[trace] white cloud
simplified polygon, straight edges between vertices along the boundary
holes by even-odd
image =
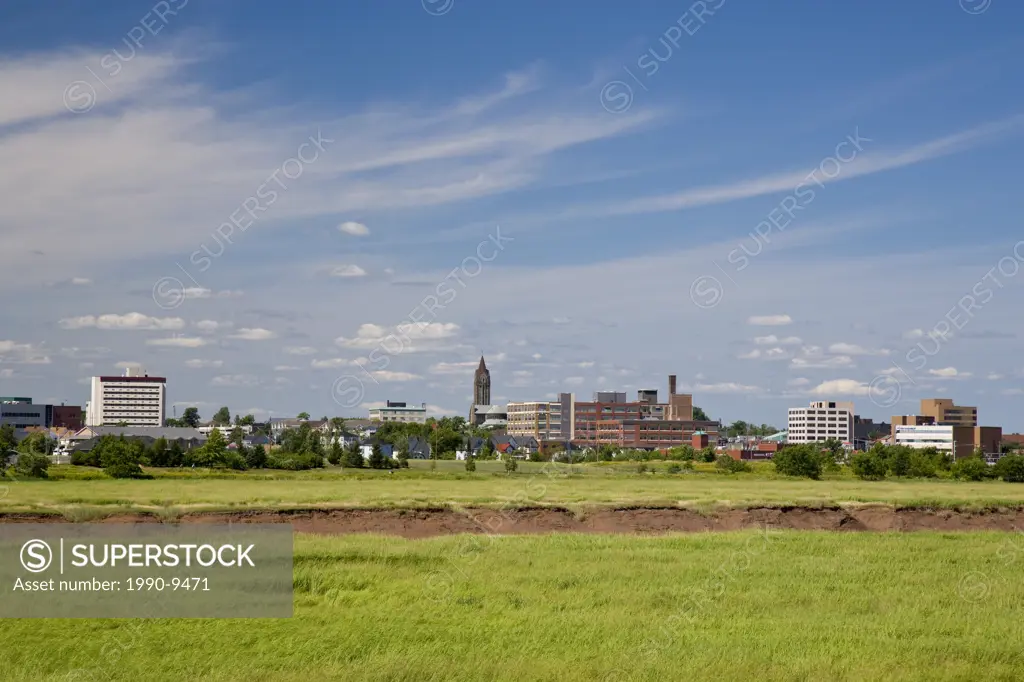
[[[365,224],[352,221],[346,221],[337,226],[338,230],[344,233],[355,236],[366,236],[370,234],[370,231]]]
[[[206,368],[220,368],[223,364],[223,360],[190,359],[185,362],[185,366],[193,369]]]
[[[330,273],[332,277],[349,278],[362,277],[367,275],[367,272],[359,266],[354,264],[342,264],[333,268]]]
[[[429,347],[436,342],[451,338],[460,331],[459,324],[432,322],[400,325],[393,331],[379,325],[368,323],[360,325],[355,338],[338,337],[334,343],[340,347],[354,349],[371,349],[381,346],[385,351],[398,353],[415,352]]]
[[[44,350],[28,343],[19,343],[12,340],[0,340],[0,361],[10,362],[20,364],[50,364],[51,360]]]
[[[1023,117],[1013,116],[1008,118],[980,125],[970,129],[921,143],[915,146],[889,153],[873,151],[870,141],[861,137],[865,150],[843,166],[842,171],[828,179],[817,173],[817,181],[810,179],[808,175],[814,168],[783,172],[722,184],[697,187],[662,195],[645,197],[602,207],[589,207],[577,213],[584,215],[629,215],[680,210],[735,201],[758,196],[794,191],[799,186],[809,188],[817,182],[826,183],[843,181],[858,177],[907,166],[974,148],[986,140],[997,139],[1003,134],[1015,132],[1020,126]]]
[[[823,382],[810,391],[812,394],[818,396],[857,396],[868,395],[870,387],[865,383],[850,379],[836,379]]]
[[[989,373],[986,378],[989,380],[1000,380],[1005,377],[1001,374],[997,373]]]
[[[153,339],[147,339],[146,345],[165,347],[195,348],[208,344],[205,339],[198,337],[169,337],[171,338]]]
[[[446,375],[464,375],[473,374],[478,365],[478,361],[467,361],[454,363],[444,362],[440,362],[433,365],[428,369],[429,374]]]
[[[305,346],[291,346],[283,348],[283,353],[291,355],[311,355],[316,354],[317,350],[316,348]]]
[[[230,338],[242,340],[259,341],[271,339],[276,337],[275,333],[269,330],[262,328],[240,328],[237,333],[230,336]]]
[[[822,357],[818,358],[804,358],[798,357],[791,360],[790,367],[793,369],[823,369],[832,368],[851,367],[855,364],[852,358],[848,356],[837,356],[829,358]]]
[[[584,384],[585,379],[584,377],[576,376],[569,376],[571,377],[566,377],[563,381],[566,385],[577,386]]]
[[[315,369],[328,369],[337,368],[354,365],[355,363],[351,360],[340,358],[330,358],[332,359],[319,360],[313,359],[310,366]]]
[[[973,374],[966,372],[960,372],[954,367],[948,367],[944,368],[929,369],[928,373],[933,376],[941,378],[969,378]]]
[[[752,316],[747,319],[748,324],[758,326],[783,326],[791,324],[793,320],[788,314],[782,314],[778,315],[774,315]]]
[[[782,348],[776,347],[767,350],[765,354],[765,358],[769,360],[774,360],[785,359],[789,357],[789,354]]]
[[[1005,389],[1000,394],[1007,396],[1011,396],[1024,395],[1024,389],[1018,388],[1011,388]]]
[[[742,384],[731,382],[724,382],[720,383],[698,383],[694,385],[689,389],[694,393],[736,394],[747,394],[762,393],[764,390],[756,386]]]
[[[77,277],[73,277],[70,281],[71,285],[82,286],[87,286],[92,284],[92,280],[87,278]]]
[[[213,378],[210,383],[212,386],[225,387],[252,387],[257,386],[259,382],[257,376],[246,374],[239,374],[237,375],[221,375]]]
[[[798,377],[787,381],[787,385],[794,387],[799,387],[808,385],[812,382],[808,378]]]
[[[371,374],[374,378],[380,381],[391,382],[401,382],[414,380],[422,378],[418,375],[404,372],[399,372],[382,370],[371,372]]]
[[[577,363],[577,367],[585,369],[593,367],[596,364],[592,361],[585,361]]]
[[[903,333],[903,339],[912,339],[923,338],[924,334],[923,330],[919,329],[912,329]]]
[[[804,342],[799,337],[793,336],[785,337],[781,339],[774,335],[767,335],[753,338],[756,345],[799,345]]]
[[[299,371],[301,368],[295,366],[283,365],[278,365],[274,367],[274,371],[279,372],[284,372]]]
[[[134,361],[123,361],[115,364],[116,368],[120,369],[139,368],[143,366],[142,363]]]
[[[886,349],[879,349],[875,350],[866,348],[860,345],[842,342],[829,345],[829,352],[835,354],[857,356],[861,355],[865,356],[872,355],[887,355],[891,352]]]
[[[762,354],[761,350],[757,349],[753,349],[746,353],[741,354],[737,357],[740,359],[756,359],[761,358]]]
[[[9,368],[0,369],[0,378],[10,378],[14,376],[13,369]]]
[[[160,318],[148,316],[137,312],[133,312],[122,315],[106,314],[97,316],[89,315],[62,319],[59,323],[62,328],[69,329],[97,328],[107,330],[174,330],[181,329],[185,326],[184,319],[176,317]]]
[[[200,320],[194,324],[200,331],[209,332],[214,332],[218,330],[223,324],[213,320]]]

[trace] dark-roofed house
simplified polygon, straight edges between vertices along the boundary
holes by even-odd
[[[89,426],[80,430],[68,438],[69,449],[84,451],[90,450],[99,438],[106,435],[111,435],[116,437],[123,436],[127,439],[140,439],[148,446],[158,439],[163,438],[169,442],[177,442],[183,449],[187,450],[201,446],[205,443],[206,437],[197,430],[189,427],[129,427],[107,426]]]
[[[413,436],[408,439],[407,453],[409,459],[430,459],[431,455],[431,446],[427,440],[416,436]]]

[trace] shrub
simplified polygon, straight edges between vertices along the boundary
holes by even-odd
[[[517,471],[518,467],[518,462],[510,451],[503,456],[505,470],[507,474],[510,474]]]
[[[1024,456],[1018,455],[1006,455],[997,462],[994,468],[994,473],[1007,482],[1024,482]]]
[[[888,450],[888,470],[891,475],[900,477],[909,475],[911,464],[911,453],[909,447],[892,446]]]
[[[27,477],[36,478],[48,478],[47,470],[50,464],[50,458],[45,455],[30,453],[20,453],[14,467],[16,474]]]
[[[991,477],[996,474],[989,465],[982,459],[975,457],[966,457],[955,462],[952,467],[952,473],[953,477],[961,480],[978,481]]]
[[[465,460],[465,470],[468,472],[475,472],[476,470],[475,458],[472,455],[468,454]]]
[[[267,453],[265,447],[259,444],[254,444],[246,449],[245,454],[245,462],[247,467],[251,469],[260,469],[267,466]]]
[[[72,465],[99,467],[100,463],[99,453],[94,449],[87,451],[73,451],[70,460]]]
[[[750,466],[744,461],[735,459],[728,455],[720,455],[716,460],[716,468],[724,471],[730,473],[748,472],[752,470]]]
[[[884,459],[874,452],[862,452],[853,455],[850,461],[851,470],[857,477],[866,480],[881,480],[885,478],[887,470],[887,464]]]
[[[714,448],[709,446],[710,447],[703,448],[700,452],[700,454],[702,461],[707,463],[714,462],[716,457],[716,452]]]
[[[682,469],[691,471],[695,470],[695,466],[694,461],[690,460],[685,460],[682,466],[684,468]]]
[[[670,474],[677,474],[682,471],[682,467],[678,464],[673,463],[667,467],[666,471]]]
[[[336,439],[330,446],[328,457],[327,456],[328,462],[332,465],[337,466],[341,463],[344,456],[344,449]]]
[[[914,452],[910,457],[908,476],[920,478],[932,478],[936,477],[936,462],[927,453],[919,452]]]
[[[114,478],[143,478],[144,474],[139,464],[140,459],[139,452],[122,438],[121,438],[106,444],[101,455],[101,463],[106,474]]]
[[[806,445],[799,445],[784,448],[774,455],[773,460],[777,472],[784,475],[820,479],[822,464],[820,454],[814,446]]]
[[[640,463],[636,468],[636,473],[641,474],[643,474],[647,472],[648,468],[646,464]]]

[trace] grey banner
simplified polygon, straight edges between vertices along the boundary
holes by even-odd
[[[291,526],[286,524],[184,524],[0,524],[0,618],[285,618],[293,615],[293,546]]]

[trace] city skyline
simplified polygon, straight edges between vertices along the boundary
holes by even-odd
[[[1024,248],[1017,225],[1022,206],[1015,170],[1024,144],[1024,98],[1007,68],[1024,54],[1016,32],[1024,7],[1002,1],[969,13],[957,2],[888,5],[883,22],[869,22],[858,8],[803,2],[787,11],[715,0],[699,12],[660,0],[634,8],[604,2],[581,33],[579,11],[530,0],[513,8],[447,4],[445,13],[312,1],[300,18],[287,7],[188,3],[157,21],[136,4],[118,0],[99,7],[71,7],[59,26],[45,20],[47,9],[30,7],[0,29],[0,85],[17,96],[0,105],[0,286],[0,393],[85,405],[92,375],[115,375],[134,363],[168,378],[168,413],[192,404],[208,414],[222,405],[257,415],[360,414],[391,399],[428,404],[428,414],[464,415],[480,352],[493,375],[492,403],[661,386],[667,368],[678,368],[680,386],[714,419],[782,424],[788,408],[815,400],[855,401],[860,414],[880,420],[913,411],[921,398],[945,396],[980,408],[985,423],[1024,431],[1024,364],[1019,359]],[[281,51],[270,37],[283,27],[302,33],[304,50]],[[407,53],[433,55],[412,69],[380,36],[387,34]],[[373,56],[373,73],[337,67]]]

